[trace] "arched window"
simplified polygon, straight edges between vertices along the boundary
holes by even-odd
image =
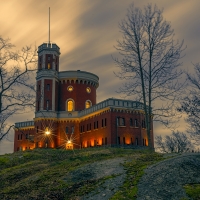
[[[91,107],[92,105],[91,101],[89,100],[87,100],[85,104],[85,107],[86,109]]]
[[[67,99],[66,106],[66,110],[69,112],[74,111],[74,106],[75,108],[73,99],[69,99],[68,101]]]

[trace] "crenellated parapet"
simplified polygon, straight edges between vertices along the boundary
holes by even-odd
[[[60,56],[60,49],[56,44],[52,43],[44,43],[38,47],[38,52],[36,52],[40,55],[41,52],[46,51],[53,51],[57,52]]]
[[[67,82],[72,83],[85,84],[95,86],[93,87],[98,88],[99,84],[99,77],[96,75],[92,73],[79,70],[75,70],[77,71],[65,71],[59,72],[58,76],[61,83],[62,84]]]

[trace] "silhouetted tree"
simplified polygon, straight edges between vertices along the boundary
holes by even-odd
[[[174,41],[174,31],[171,27],[170,23],[164,20],[162,15],[163,11],[158,9],[157,6],[148,5],[142,10],[131,5],[131,6],[128,10],[127,18],[120,23],[120,29],[123,35],[123,39],[119,41],[116,48],[120,54],[120,59],[114,59],[121,71],[115,73],[120,79],[128,80],[118,91],[125,94],[128,96],[133,96],[135,99],[144,103],[144,109],[148,140],[149,146],[152,147],[152,142],[150,136],[150,129],[152,121],[152,112],[154,116],[154,121],[159,121],[166,126],[168,126],[173,122],[172,117],[176,116],[177,113],[174,108],[176,98],[182,85],[178,84],[178,80],[182,73],[183,72],[176,69],[182,64],[178,62],[181,57],[183,42],[179,43]]]
[[[199,63],[194,65],[195,69],[195,74],[193,75],[186,73],[187,74],[187,78],[190,84],[188,85],[190,86],[189,93],[183,100],[181,103],[181,107],[177,109],[179,110],[178,111],[186,113],[187,115],[186,121],[189,125],[187,132],[190,134],[191,138],[192,139],[193,139],[196,144],[199,144],[200,140],[200,67]]]
[[[193,146],[190,140],[187,135],[178,131],[177,132],[173,132],[171,136],[167,135],[164,140],[163,140],[162,136],[156,136],[155,139],[155,143],[157,147],[158,150],[164,153],[181,153],[191,151],[193,148]]]
[[[7,123],[9,118],[14,115],[25,112],[26,108],[34,106],[35,98],[35,94],[34,85],[31,81],[33,76],[33,73],[36,69],[36,63],[37,61],[36,52],[37,54],[36,47],[33,51],[32,48],[28,46],[24,47],[21,51],[16,52],[13,50],[14,44],[10,43],[9,39],[4,39],[0,36],[0,141],[8,134],[10,130],[13,126]]]

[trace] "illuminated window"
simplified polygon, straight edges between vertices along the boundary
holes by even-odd
[[[69,112],[74,110],[74,104],[73,100],[68,100],[67,103],[67,109],[65,109]]]
[[[48,69],[52,68],[51,67],[49,62],[48,65]]]
[[[92,104],[91,101],[87,100],[85,104],[85,107],[86,109],[91,107]]]
[[[90,93],[91,91],[91,90],[88,86],[86,89],[87,93]]]
[[[73,87],[72,86],[68,86],[67,89],[69,92],[73,91]]]

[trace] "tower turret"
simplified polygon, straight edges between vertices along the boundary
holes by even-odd
[[[57,101],[58,94],[57,96],[58,90],[58,82],[59,62],[60,48],[55,44],[48,43],[44,43],[38,47],[38,69],[36,78],[37,84],[36,106],[36,114],[41,111],[45,112],[46,111],[50,111],[54,112],[58,110],[57,105],[58,99]]]

